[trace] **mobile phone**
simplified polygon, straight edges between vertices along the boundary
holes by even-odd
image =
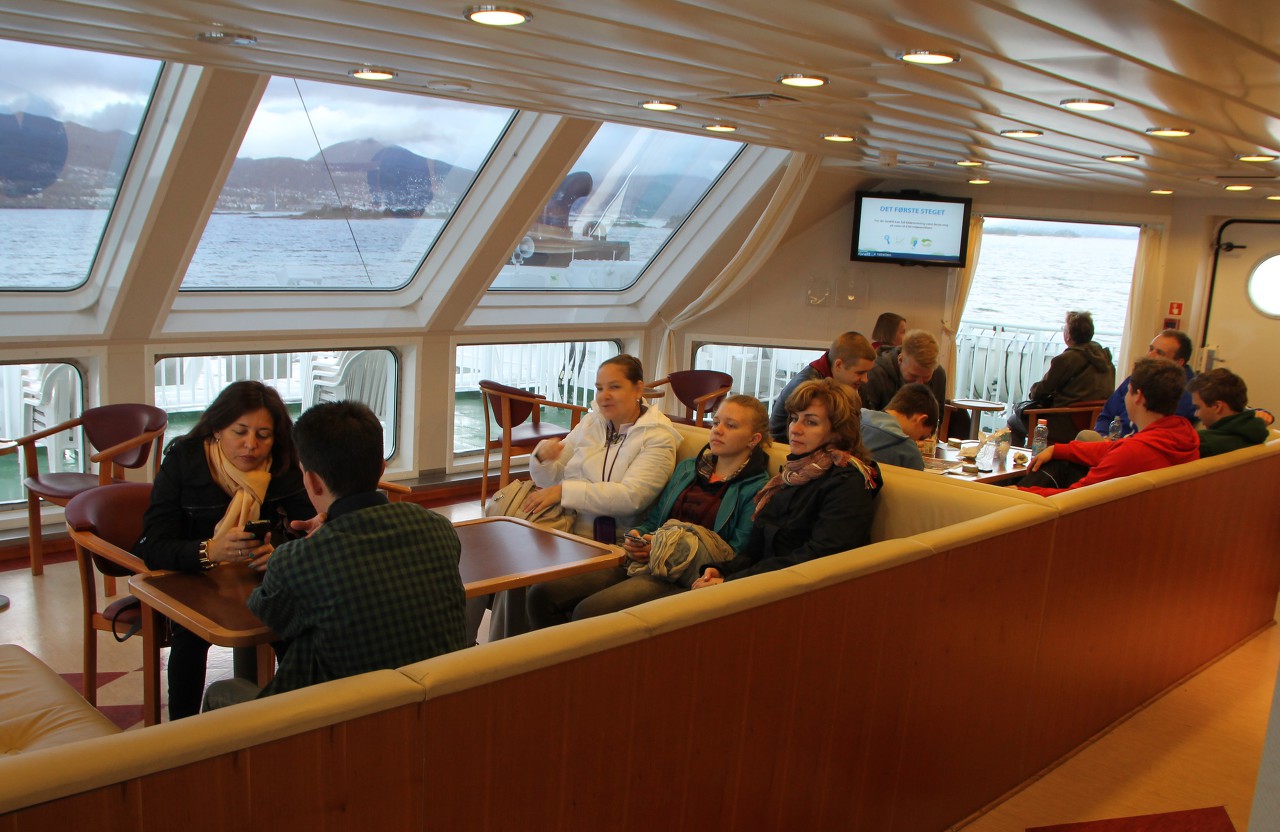
[[[628,533],[624,536],[626,540],[637,545],[644,545],[645,541],[643,536],[638,534]]]
[[[271,522],[268,520],[257,520],[246,523],[244,527],[244,531],[248,532],[254,536],[259,541],[264,540],[266,536],[271,530]]]

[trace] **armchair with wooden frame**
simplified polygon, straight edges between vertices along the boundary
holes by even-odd
[[[730,374],[712,370],[683,370],[672,372],[666,377],[647,384],[646,387],[650,389],[663,385],[669,385],[675,398],[686,407],[685,417],[672,417],[672,421],[695,425],[704,425],[706,417],[712,412],[729,393],[734,381]]]
[[[26,475],[23,484],[27,492],[28,528],[32,575],[43,573],[43,546],[40,504],[41,500],[65,507],[73,497],[92,488],[124,480],[124,469],[138,469],[146,465],[149,458],[153,459],[152,478],[159,470],[162,443],[168,419],[165,410],[146,404],[125,403],[108,405],[87,409],[80,416],[12,441],[13,445],[0,446],[0,455],[22,449]],[[82,428],[91,447],[100,449],[88,458],[98,465],[98,473],[58,472],[41,473],[38,466],[37,442],[61,432]],[[108,594],[115,594],[114,576],[103,581]]]
[[[499,489],[509,483],[511,457],[531,454],[537,444],[546,439],[563,439],[587,411],[587,407],[548,400],[545,396],[488,380],[479,382],[485,414],[485,439],[483,469],[481,488],[481,506],[487,501],[490,450],[501,449],[502,455]],[[570,427],[541,423],[541,407],[551,407],[571,411]],[[502,435],[496,439],[491,436],[492,422],[496,422]]]
[[[1093,428],[1106,403],[1107,399],[1096,399],[1076,402],[1065,406],[1037,408],[1028,407],[1022,412],[1028,432],[1028,441],[1038,419],[1043,418],[1047,420],[1050,444],[1071,441],[1082,430]]]
[[[151,484],[130,482],[110,484],[82,492],[67,503],[65,514],[68,532],[74,544],[82,591],[83,609],[83,654],[84,696],[89,703],[96,705],[97,631],[113,632],[113,626],[141,625],[141,611],[134,596],[127,596],[99,611],[95,577],[99,572],[111,580],[150,571],[144,561],[131,552],[142,534],[144,515],[150,503]],[[129,634],[139,631],[133,626]]]

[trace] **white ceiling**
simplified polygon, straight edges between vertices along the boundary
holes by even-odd
[[[1132,192],[1167,186],[1180,194],[1218,194],[1228,181],[1254,181],[1258,186],[1242,200],[1280,192],[1280,165],[1236,162],[1236,153],[1280,149],[1280,20],[1274,0],[631,0],[521,2],[533,21],[512,30],[483,27],[464,20],[465,0],[211,0],[5,0],[0,11],[0,36],[306,78],[350,82],[348,70],[360,64],[388,65],[400,74],[385,86],[418,93],[460,84],[468,91],[436,93],[472,101],[698,133],[715,118],[737,124],[744,141],[816,152],[876,176],[960,185],[972,175],[954,162],[969,157],[987,161],[986,175],[996,183]],[[960,63],[935,68],[906,65],[895,58],[900,51],[925,48],[958,54]],[[216,25],[258,37],[254,47],[198,43],[195,35]],[[798,70],[826,75],[831,83],[817,90],[797,90],[776,84],[777,75]],[[1117,107],[1099,114],[1077,114],[1057,106],[1065,98],[1109,98]],[[1154,138],[1144,130],[1166,126],[1189,127],[1195,134],[1183,139]],[[657,97],[681,104],[674,114],[640,110],[639,101]],[[1004,139],[998,132],[1015,126],[1044,130],[1039,140]],[[851,130],[860,140],[848,146],[824,142],[821,133]],[[727,96],[771,93],[795,100],[760,104]],[[1105,162],[1101,157],[1118,151],[1138,154],[1137,163]]]

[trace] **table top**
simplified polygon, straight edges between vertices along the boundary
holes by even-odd
[[[261,583],[262,575],[243,564],[224,564],[199,573],[173,572],[133,575],[129,580],[131,592],[151,608],[171,619],[210,643],[231,647],[248,646],[276,640],[275,636],[246,606],[248,595]]]
[[[1028,448],[1011,447],[1003,460],[998,460],[994,469],[988,472],[966,473],[962,470],[963,463],[970,460],[961,460],[959,449],[944,443],[938,445],[935,451],[935,460],[940,460],[954,464],[949,466],[929,467],[931,472],[958,479],[981,483],[994,484],[1023,476],[1026,472],[1026,461],[1020,465],[1015,461],[1020,453],[1029,461],[1031,455]]]
[[[1003,411],[1007,406],[1005,403],[993,401],[977,399],[955,399],[950,402],[956,406],[962,408],[982,412],[988,412]]]

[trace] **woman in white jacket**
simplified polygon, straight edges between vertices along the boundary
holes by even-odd
[[[642,522],[649,505],[656,499],[673,473],[680,435],[663,412],[643,404],[643,367],[637,358],[624,354],[603,361],[597,372],[595,406],[563,441],[545,440],[536,447],[530,465],[532,480],[541,488],[529,496],[523,508],[531,514],[557,504],[577,513],[573,533],[611,543],[620,543],[622,534]],[[512,636],[528,630],[524,607],[524,589],[502,592],[495,601],[490,631],[492,638]]]

